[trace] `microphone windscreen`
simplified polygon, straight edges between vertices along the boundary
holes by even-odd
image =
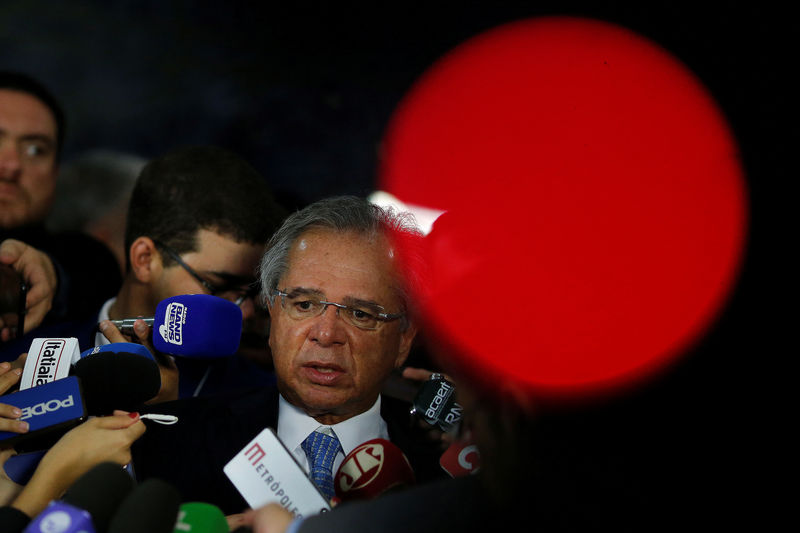
[[[177,521],[174,528],[174,532],[209,533],[229,533],[229,528],[225,516],[219,508],[211,504],[200,502],[183,503],[180,507]]]
[[[344,459],[334,479],[334,484],[337,497],[343,502],[355,500],[371,499],[391,490],[414,484],[415,477],[409,461],[398,447],[385,439],[373,439],[363,443],[351,451]]]
[[[161,388],[160,372],[157,365],[153,361],[134,354],[122,352],[118,353],[105,352],[80,359],[73,367],[72,374],[81,378],[87,410],[90,415],[101,416],[109,415],[116,409],[135,411],[146,401],[156,396]]]
[[[135,480],[118,464],[110,462],[105,462],[97,465],[79,477],[65,493],[61,500],[89,513],[95,526],[95,531],[103,533],[107,530],[112,517],[123,501],[133,489]]]
[[[131,342],[117,342],[94,347],[81,352],[80,358],[83,358],[105,352],[118,353],[122,352],[135,354],[151,360],[155,362],[153,354],[143,345]]]
[[[178,513],[181,498],[179,492],[171,485],[157,478],[151,478],[143,482],[130,493],[121,504],[109,523],[108,533],[172,533]]]
[[[234,355],[238,349],[242,331],[242,313],[240,308],[232,302],[215,296],[200,294],[194,295],[182,295],[164,299],[158,304],[153,325],[153,344],[156,350],[173,355],[203,358],[210,358]]]

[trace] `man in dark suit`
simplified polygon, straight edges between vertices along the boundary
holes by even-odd
[[[180,420],[175,426],[153,427],[134,449],[134,467],[139,478],[159,477],[177,486],[186,500],[213,502],[228,514],[243,511],[246,505],[222,471],[222,467],[265,427],[272,427],[303,468],[307,469],[324,495],[332,496],[332,478],[345,456],[362,442],[375,438],[390,438],[408,453],[416,471],[424,478],[429,472],[423,464],[433,457],[419,454],[410,449],[408,418],[388,416],[393,406],[379,394],[389,374],[405,362],[416,334],[399,269],[399,253],[389,241],[390,227],[415,237],[419,231],[405,219],[356,197],[340,197],[319,201],[288,217],[269,243],[260,268],[262,291],[271,316],[270,344],[278,387],[247,393],[157,405],[157,412],[177,414]]]

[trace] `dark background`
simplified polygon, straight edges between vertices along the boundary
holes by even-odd
[[[586,422],[584,435],[599,435],[598,446],[636,455],[632,468],[646,464],[674,486],[676,496],[691,491],[698,499],[723,487],[739,494],[744,478],[765,468],[760,461],[772,453],[751,447],[753,441],[770,441],[761,392],[771,388],[782,351],[773,351],[775,311],[763,279],[776,277],[767,262],[774,226],[769,225],[775,200],[789,181],[779,156],[788,143],[780,126],[785,120],[783,71],[797,66],[789,57],[788,41],[798,30],[787,14],[761,3],[744,8],[713,9],[697,7],[700,2],[654,6],[617,3],[513,2],[376,2],[380,7],[343,3],[295,3],[294,7],[251,2],[77,1],[59,3],[39,1],[6,1],[0,4],[0,68],[23,70],[43,80],[63,101],[69,120],[64,160],[92,148],[110,148],[152,158],[181,143],[218,144],[240,153],[265,175],[287,207],[297,207],[331,194],[372,192],[380,137],[394,106],[413,81],[442,54],[469,37],[504,22],[542,14],[586,15],[622,24],[661,44],[689,65],[717,98],[741,145],[751,198],[751,227],[746,260],[739,285],[719,322],[693,353],[659,381],[621,407],[622,417]],[[622,429],[626,437],[609,441],[607,434]]]
[[[65,160],[90,148],[110,148],[153,158],[176,145],[190,143],[220,144],[242,154],[263,172],[288,203],[300,205],[334,193],[363,193],[371,192],[378,144],[389,114],[411,83],[442,54],[467,38],[503,22],[544,14],[569,14],[591,16],[620,23],[660,43],[687,63],[715,93],[745,147],[760,145],[749,162],[760,169],[773,145],[763,141],[774,121],[772,92],[773,60],[780,36],[775,24],[782,16],[765,8],[701,10],[695,5],[648,7],[612,3],[518,2],[377,2],[379,8],[350,3],[300,3],[294,7],[248,2],[86,1],[57,2],[11,0],[0,3],[0,66],[29,72],[47,83],[64,103],[69,121]]]

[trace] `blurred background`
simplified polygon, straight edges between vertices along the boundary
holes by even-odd
[[[42,0],[5,0],[0,3],[0,64],[2,68],[23,70],[44,81],[62,101],[69,117],[64,161],[92,149],[115,150],[148,159],[182,143],[220,144],[242,154],[265,174],[288,206],[305,204],[334,193],[370,193],[382,131],[396,103],[414,80],[436,59],[467,38],[499,24],[524,17],[548,14],[586,15],[620,23],[660,43],[688,64],[709,86],[730,118],[753,166],[760,167],[774,144],[766,142],[774,119],[770,79],[779,36],[774,25],[782,16],[765,8],[713,10],[692,5],[625,5],[615,2],[505,2],[501,1],[329,3],[238,2],[123,0],[53,2]]]

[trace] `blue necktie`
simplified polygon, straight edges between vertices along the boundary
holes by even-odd
[[[332,468],[337,454],[340,448],[340,444],[337,438],[314,430],[301,444],[311,466],[311,478],[323,494],[329,501],[335,494]]]

